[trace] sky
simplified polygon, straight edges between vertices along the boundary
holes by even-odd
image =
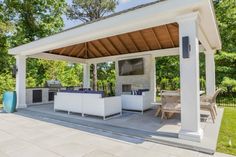
[[[119,0],[119,4],[116,9],[116,13],[117,12],[133,7],[134,7],[138,5],[145,4],[143,3],[148,3],[156,0]],[[78,21],[72,20],[74,21],[69,20],[65,17],[64,16],[65,25],[64,29],[67,29],[80,24],[82,22]],[[70,2],[71,4],[71,0],[67,0],[69,4]]]

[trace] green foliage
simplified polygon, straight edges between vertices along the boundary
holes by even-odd
[[[224,77],[228,77],[234,79],[236,78],[236,53],[233,53],[221,52],[215,55],[216,71],[216,82],[219,86],[224,78]]]
[[[174,56],[170,57],[165,57],[157,58],[156,61],[156,70],[157,82],[157,86],[160,87],[160,90],[163,89],[173,90],[179,88],[180,83],[179,76],[179,57],[177,56]]]
[[[236,92],[236,80],[235,79],[227,78],[229,77],[224,77],[223,81],[221,83],[221,88],[225,91],[232,92]]]
[[[61,30],[61,29],[64,25],[63,21],[62,16],[65,11],[65,9],[66,5],[65,0],[57,0],[56,2],[53,0],[27,0],[23,1],[15,0],[4,0],[4,2],[8,9],[6,11],[6,16],[10,17],[12,22],[13,21],[15,26],[15,30],[13,33],[13,39],[12,43],[14,47],[15,46],[29,42],[37,39],[43,37],[50,35],[57,32]]]
[[[0,71],[10,71],[11,65],[14,63],[12,57],[7,56],[7,50],[10,46],[9,44],[10,42],[12,47],[17,46],[55,33],[60,31],[64,25],[63,21],[62,16],[65,12],[66,6],[65,0],[58,0],[55,4],[55,0],[30,0],[23,1],[13,0],[5,0],[0,2],[5,11],[1,12],[2,17],[9,19],[14,25],[14,31],[7,31],[9,37],[1,38],[1,40],[5,39],[5,42],[0,42],[5,44],[5,46],[1,46],[0,49],[5,49],[0,54],[0,61],[2,68]],[[60,70],[54,75],[62,80],[63,85],[77,85],[81,82],[78,78],[78,71],[75,75],[75,71],[79,69],[80,66],[76,66],[68,69],[67,63],[61,62],[45,61],[37,59],[28,59],[27,62],[27,87],[43,86],[46,80],[53,79],[51,72],[55,71],[54,69],[60,68]],[[0,27],[1,29],[6,27]]]
[[[32,69],[27,74],[27,86],[30,87],[40,86],[44,86],[46,81],[55,79],[56,80],[60,80],[63,86],[77,86],[81,85],[82,80],[82,72],[83,70],[81,65],[79,64],[68,64],[67,62],[57,61],[37,60],[33,61],[35,62],[31,62],[35,64],[29,64],[27,65],[27,69]]]
[[[115,75],[116,77],[115,68],[115,64],[114,62],[110,62],[108,63],[101,63],[97,65],[97,70],[98,80],[97,85],[98,83],[98,89],[101,90],[105,91],[106,92],[110,92],[108,93],[104,93],[107,95],[114,95],[114,90],[116,78]],[[113,89],[111,91],[109,88],[110,85]]]
[[[72,65],[65,62],[57,62],[53,64],[55,64],[55,67],[52,67],[51,71],[52,70],[54,69],[56,71],[52,71],[54,72],[54,75],[49,77],[48,76],[45,78],[52,78],[53,80],[53,77],[61,81],[62,85],[65,86],[80,86],[82,81],[82,77],[83,71],[82,66],[79,64],[72,64]],[[50,71],[49,69],[48,72]]]
[[[0,76],[0,105],[2,101],[2,94],[6,91],[10,91],[14,90],[15,82],[15,81],[10,74],[6,73],[2,73]]]
[[[82,21],[83,22],[87,22],[95,20],[104,16],[109,13],[114,12],[115,9],[118,4],[118,0],[72,0],[72,5],[69,5],[67,11],[68,11],[67,15],[69,19],[76,20],[78,19]]]
[[[236,42],[236,2],[235,0],[221,0],[217,3],[215,3],[216,12],[216,16],[218,21],[219,29],[221,36],[223,46],[223,50],[229,52],[236,52],[236,46],[235,48]]]
[[[0,69],[0,73],[5,73],[10,70],[10,66],[13,61],[13,57],[9,56],[7,53],[8,49],[10,45],[9,44],[9,35],[8,35],[13,29],[14,28],[13,25],[10,20],[9,17],[5,16],[5,12],[7,9],[6,5],[1,1],[0,2],[0,63],[1,67]]]

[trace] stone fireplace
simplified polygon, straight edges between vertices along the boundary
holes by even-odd
[[[152,62],[151,58],[149,55],[145,55],[140,57],[143,58],[144,62],[144,74],[142,75],[136,75],[120,76],[119,74],[118,59],[115,63],[116,71],[116,95],[129,94],[131,90],[146,89],[150,89],[152,87],[150,87],[152,71],[151,72]],[[126,58],[122,58],[119,60],[128,59]]]

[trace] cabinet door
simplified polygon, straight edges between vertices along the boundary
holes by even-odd
[[[38,103],[42,102],[42,90],[33,90],[33,96],[32,100],[33,98],[32,102],[34,103]]]

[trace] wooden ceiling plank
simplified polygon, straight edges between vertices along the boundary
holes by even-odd
[[[87,50],[90,56],[91,55],[93,58],[100,57],[98,56],[92,51],[88,48]]]
[[[97,41],[106,51],[108,55],[112,55],[107,48],[102,42],[103,41],[98,40]]]
[[[63,48],[62,48],[59,53],[59,55],[61,55],[65,52],[66,48],[67,47]]]
[[[85,44],[85,58],[88,59],[88,46],[86,41]]]
[[[84,46],[82,46],[78,51],[76,55],[78,58],[78,56],[84,48]]]
[[[163,48],[158,38],[158,36],[153,27],[151,30],[153,32],[155,39],[158,44],[159,48],[162,49]]]
[[[146,48],[149,50],[151,50],[150,46],[149,46],[147,41],[144,36],[142,32],[142,30],[137,32],[140,34],[141,38],[142,39],[144,43]]]
[[[175,45],[171,36],[171,34],[169,30],[168,25],[165,25],[166,31],[169,33],[167,33],[170,39],[171,43],[174,49]]]
[[[137,46],[134,40],[130,34],[128,32],[127,35],[132,42],[133,46],[135,47],[136,51],[140,51],[139,47]]]
[[[118,40],[121,44],[126,50],[129,54],[130,52],[128,48],[127,48],[123,41],[118,34],[117,36],[116,36]]]
[[[70,46],[62,48],[61,53],[60,51],[60,55],[64,55],[68,56],[68,54],[73,48],[73,46]],[[66,54],[65,55],[65,53],[66,53]]]
[[[113,49],[117,52],[115,53],[121,54],[115,45],[110,39],[108,36],[107,41],[112,45]]]
[[[72,55],[77,49],[79,45],[75,45],[72,49],[70,53],[69,52],[69,56],[73,56]]]
[[[81,47],[83,48],[78,52],[77,57],[79,57],[84,51],[85,53],[86,48],[85,50],[85,47]]]
[[[100,50],[98,50],[98,48],[91,42],[88,43],[90,47],[91,45],[97,52],[100,56],[104,56],[103,53],[100,52]],[[91,51],[91,50],[90,49],[90,51]]]

